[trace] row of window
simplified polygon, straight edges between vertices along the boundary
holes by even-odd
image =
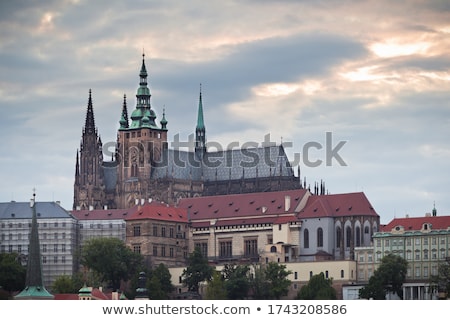
[[[118,224],[108,223],[110,224],[102,224],[100,223],[96,224],[90,223],[89,226],[90,229],[95,229],[93,228],[101,229],[106,228],[113,229],[115,225],[117,229],[125,229],[125,225],[126,226],[124,223]],[[81,229],[85,228],[85,225],[80,223],[79,226],[80,230]],[[87,225],[86,226],[87,228]]]
[[[426,249],[422,251],[419,250],[411,251],[410,250],[406,251],[406,255],[405,257],[404,251],[400,250],[399,251],[395,250],[391,253],[401,256],[407,260],[416,260],[414,261],[423,260],[429,260],[430,258],[433,260],[437,260],[438,258],[441,260],[445,259],[448,256],[450,256],[450,248],[448,254],[446,254],[446,250],[444,249],[439,250],[438,254],[438,250],[432,249],[434,250],[428,250]],[[377,261],[381,260],[382,256],[381,257],[381,252],[377,252]],[[386,251],[385,250],[384,255],[386,255],[390,253],[390,251]]]
[[[162,225],[159,229],[157,225],[152,226],[152,236],[157,237],[162,237],[179,238],[184,239],[186,236],[185,232],[182,232],[182,230],[181,225],[178,225],[176,229],[177,229],[175,234],[175,228],[171,227],[168,228],[169,232],[167,234],[167,227],[163,226]],[[133,228],[133,236],[140,236],[142,235],[141,230],[141,226],[139,225],[134,225]]]
[[[42,253],[51,252],[57,253],[58,252],[66,253],[66,252],[70,253],[70,246],[66,248],[66,244],[55,244],[51,245],[43,244],[41,246],[41,251]],[[6,253],[6,252],[10,253],[14,252],[23,253],[28,253],[28,245],[13,245],[9,244],[11,245],[1,245],[0,248],[0,252],[2,253]],[[49,249],[52,248],[53,250]]]
[[[18,222],[20,223],[12,223],[12,222],[7,224],[5,223],[1,223],[1,228],[6,228],[7,225],[8,227],[9,228],[31,228],[31,222],[27,223]],[[66,222],[60,222],[62,223],[56,222],[52,223],[42,222],[41,223],[37,223],[38,227],[43,228],[45,228],[52,227],[52,224],[54,228],[55,227],[66,227]]]
[[[30,233],[26,234],[18,233],[16,234],[10,233],[7,235],[3,233],[0,235],[0,239],[3,241],[10,240],[8,241],[17,240],[29,240],[30,236]],[[45,233],[39,233],[39,240],[56,239],[66,239],[66,233],[56,233],[50,234],[43,232]]]
[[[152,250],[152,256],[168,257],[173,258],[175,257],[175,247],[171,246],[168,249],[170,250],[167,250],[167,246],[162,245],[164,246],[153,245]],[[141,245],[133,245],[133,250],[136,254],[137,253],[141,254]],[[185,259],[187,255],[187,254],[184,250],[183,255]]]
[[[446,244],[446,238],[444,237],[430,237],[432,238],[426,237],[417,237],[413,239],[411,238],[401,239],[384,239],[384,246],[403,246],[405,243],[407,247],[408,246],[417,245],[435,245],[439,244],[444,245]],[[377,239],[376,242],[376,246],[381,248],[382,244],[382,239]]]

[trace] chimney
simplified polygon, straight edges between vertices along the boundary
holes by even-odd
[[[60,201],[59,200],[55,202],[57,203],[55,204],[60,205]]]
[[[285,195],[285,210],[286,212],[290,210],[291,200],[290,196],[289,195]]]
[[[141,205],[144,205],[145,203],[145,199],[142,198],[141,201]]]

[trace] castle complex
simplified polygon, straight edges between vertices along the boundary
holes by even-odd
[[[73,209],[128,208],[145,199],[152,199],[172,204],[177,204],[179,199],[203,196],[273,191],[290,190],[306,188],[306,183],[301,184],[299,168],[297,178],[282,145],[261,146],[250,149],[237,149],[209,152],[207,148],[206,131],[203,113],[202,94],[200,89],[197,120],[195,131],[195,146],[187,151],[168,148],[167,136],[168,130],[164,111],[158,125],[156,120],[157,116],[150,103],[151,95],[147,80],[148,76],[144,54],[139,75],[139,85],[136,95],[136,106],[129,118],[125,95],[119,121],[115,157],[108,161],[103,158],[103,145],[95,125],[91,90],[89,94],[85,124],[82,131],[82,139],[76,158]]]

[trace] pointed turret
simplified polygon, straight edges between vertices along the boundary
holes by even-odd
[[[27,269],[25,287],[19,294],[15,296],[15,299],[37,300],[48,299],[54,299],[54,296],[47,291],[43,283],[42,272],[42,266],[40,249],[38,228],[36,208],[35,193],[33,193],[33,197],[30,202],[30,206],[32,211],[32,219],[30,236],[29,241],[29,251],[27,265]]]
[[[200,153],[202,156],[206,151],[206,131],[204,123],[203,111],[201,86],[200,84],[200,88],[199,101],[197,119],[196,132],[195,149],[196,153]]]
[[[85,123],[85,131],[90,134],[94,133],[95,131],[95,124],[92,99],[92,93],[90,88],[89,93],[88,104],[87,109]]]
[[[162,131],[163,130],[167,130],[167,124],[168,122],[165,117],[165,109],[163,109],[163,116],[160,122],[161,126]]]
[[[77,148],[76,156],[75,177],[75,185],[78,185],[79,183],[80,172],[79,165],[79,152]]]
[[[126,99],[126,95],[124,94],[123,106],[122,109],[121,118],[119,122],[120,124],[120,129],[125,129],[129,128],[129,123],[127,107]]]

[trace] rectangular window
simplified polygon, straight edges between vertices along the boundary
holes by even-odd
[[[169,253],[170,257],[174,257],[174,248],[172,247],[169,248]]]
[[[253,257],[258,255],[257,240],[255,239],[244,240],[244,255],[247,257]]]
[[[61,245],[61,250],[62,252],[66,252],[66,245],[64,244]]]
[[[416,278],[420,277],[420,268],[421,267],[417,266],[415,268],[415,276]]]
[[[163,226],[161,229],[161,237],[166,237],[166,227]]]
[[[155,244],[153,247],[153,256],[157,256],[158,250],[157,251],[157,247]]]
[[[134,226],[133,227],[133,236],[140,236],[141,234],[141,230],[140,225],[136,225]]]
[[[54,244],[54,251],[55,253],[58,252],[58,244]]]
[[[133,252],[138,253],[140,254],[141,252],[141,246],[139,245],[134,245],[133,248]]]
[[[163,246],[161,248],[161,256],[164,257],[166,256],[166,248],[167,247]]]
[[[42,247],[42,252],[47,252],[47,244],[43,244]]]
[[[158,235],[158,230],[157,226],[153,226],[153,236],[157,237]]]
[[[169,230],[170,236],[169,234],[170,238],[174,238],[174,228],[171,227]]]
[[[219,244],[219,257],[222,258],[227,258],[232,257],[232,241],[221,241]]]
[[[54,262],[53,260],[54,264],[56,264],[58,263],[58,256],[54,256],[54,260],[53,258]]]
[[[199,243],[196,243],[195,246],[196,247],[200,248],[200,251],[203,257],[208,257],[208,247],[207,242],[203,242]]]

